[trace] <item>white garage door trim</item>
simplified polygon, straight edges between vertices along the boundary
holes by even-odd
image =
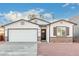
[[[36,31],[36,37],[37,35],[36,39],[35,37],[36,41],[27,41],[30,42],[37,42],[38,37],[38,33],[37,28],[12,28],[8,29],[7,33],[8,31],[7,35],[8,33],[8,39],[6,39],[10,42],[11,42],[10,39],[10,30],[32,30]],[[22,41],[21,40],[21,42],[22,42]],[[25,41],[24,40],[24,42],[25,42]]]

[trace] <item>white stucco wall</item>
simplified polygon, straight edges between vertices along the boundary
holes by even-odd
[[[22,21],[19,21],[15,23],[5,26],[5,37],[7,37],[7,30],[10,28],[37,28],[38,30],[38,37],[40,35],[39,31],[40,33],[40,27],[38,25],[30,23],[31,22],[27,22],[23,20],[20,20]],[[23,25],[21,25],[21,22],[24,21],[25,24]]]
[[[59,21],[61,22],[57,22],[55,23],[50,25],[50,37],[57,37],[53,35],[53,30],[54,32],[53,28],[57,26],[64,26],[69,27],[69,35],[66,37],[73,37],[73,24],[63,21]]]
[[[79,16],[74,16],[76,17],[72,17],[68,20],[71,21],[77,24],[78,25],[74,26],[74,37],[75,37],[79,38]]]
[[[74,27],[74,37],[79,37],[79,24],[75,26]]]
[[[47,29],[46,32],[46,39],[49,44],[50,36],[50,25],[49,25],[45,28]]]

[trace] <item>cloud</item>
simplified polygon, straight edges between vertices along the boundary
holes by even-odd
[[[8,21],[2,13],[0,16],[0,25],[1,25],[11,22],[9,19]]]
[[[64,3],[66,4],[62,5],[62,7],[67,7],[68,5],[70,9],[74,10],[76,7],[77,6],[79,6],[79,3]]]
[[[73,6],[72,5],[71,9],[75,9],[77,7]]]
[[[51,13],[45,13],[44,15],[43,13],[43,18],[46,20],[50,20],[50,22],[54,20],[54,15]]]
[[[6,19],[13,21],[15,21],[20,19],[24,19],[29,20],[29,15],[32,15],[33,14],[37,17],[39,17],[42,12],[43,14],[44,10],[45,9],[36,8],[35,9],[31,9],[27,11],[22,12],[14,11],[10,11],[9,13],[5,13],[4,15]],[[1,13],[0,15],[2,15]]]
[[[18,20],[22,18],[22,14],[19,12],[15,11],[11,11],[8,13],[4,14],[4,16],[7,20],[11,20],[14,21]]]
[[[8,13],[0,13],[0,16],[2,16],[2,17],[0,17],[1,20],[4,20],[2,21],[3,24],[7,23],[12,21],[16,21],[20,19],[30,20],[30,18],[29,17],[30,15],[35,15],[36,18],[41,18],[45,20],[52,21],[53,20],[53,14],[52,13],[46,13],[46,11],[44,9],[41,9],[41,8],[35,8],[35,9],[31,9],[27,11],[24,11],[24,12],[19,12],[19,11],[10,11]],[[3,18],[2,17],[3,17]],[[1,22],[1,21],[0,22]]]
[[[64,3],[66,4],[62,5],[62,7],[65,7],[71,4],[69,3]]]
[[[27,11],[30,12],[41,13],[45,11],[45,10],[40,8],[37,8],[33,9]]]
[[[70,5],[72,6],[72,7],[76,5],[77,6],[79,6],[79,3],[66,3],[62,5],[62,7],[66,7]]]

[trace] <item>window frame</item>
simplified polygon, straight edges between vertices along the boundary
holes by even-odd
[[[60,26],[56,26],[56,35],[54,36],[59,37],[65,37],[69,36],[69,35],[68,36],[66,32],[67,30],[67,26]],[[57,33],[58,33],[58,29],[57,28],[59,27],[61,28],[62,27],[66,28],[65,29],[65,35],[62,35],[58,36]],[[68,32],[69,33],[69,29]],[[68,26],[68,28],[69,28],[69,27]]]

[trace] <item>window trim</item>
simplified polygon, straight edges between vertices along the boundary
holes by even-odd
[[[60,37],[66,37],[70,35],[67,35],[66,31],[64,36],[58,36],[57,33],[57,27],[65,27],[67,30],[67,26],[56,26],[56,35],[53,36]],[[68,26],[68,28],[69,28],[69,27]],[[68,33],[69,33],[69,32],[68,31]]]

